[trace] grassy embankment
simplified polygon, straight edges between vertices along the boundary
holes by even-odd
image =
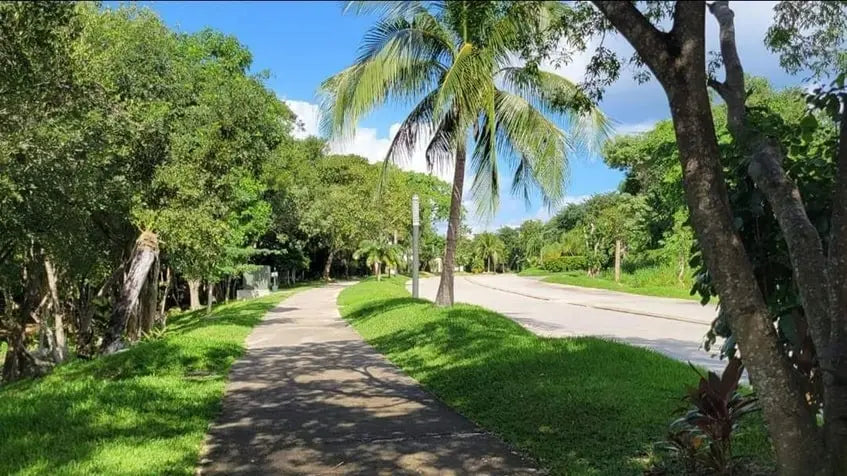
[[[622,272],[620,284],[615,282],[613,271],[604,269],[597,277],[588,277],[585,271],[570,271],[558,273],[553,273],[537,268],[530,268],[519,272],[520,276],[542,276],[545,282],[592,288],[603,289],[642,295],[693,300],[700,300],[699,296],[690,294],[691,285],[690,281],[679,283],[674,271],[666,268],[643,268],[632,273]]]
[[[652,444],[665,436],[668,422],[675,418],[685,384],[694,384],[697,377],[687,365],[643,349],[595,338],[542,338],[534,335],[506,317],[483,308],[464,304],[444,309],[409,296],[400,277],[378,283],[369,280],[344,290],[339,298],[342,314],[370,344],[446,403],[532,457],[554,474],[583,475],[640,474],[649,463]],[[734,446],[736,454],[766,465],[771,459],[769,445],[758,415],[750,419]]]
[[[76,360],[61,366],[44,378],[19,382],[0,388],[0,474],[79,474],[193,474],[204,435],[210,422],[218,414],[229,367],[244,351],[244,339],[266,312],[296,290],[285,290],[265,297],[218,306],[207,316],[205,310],[176,314],[169,318],[168,330],[162,338],[144,341],[121,353],[89,361]]]

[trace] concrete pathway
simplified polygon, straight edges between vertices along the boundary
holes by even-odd
[[[702,306],[696,301],[649,297],[596,289],[556,285],[514,275],[475,275],[471,276],[456,276],[454,293],[456,301],[479,305],[504,314],[538,335],[555,337],[589,335],[609,338],[652,349],[679,360],[693,363],[718,372],[723,370],[725,363],[702,349],[702,342],[716,311],[714,305]],[[432,300],[436,296],[439,277],[421,279],[421,297]]]
[[[343,285],[332,285],[295,294],[266,315],[247,340],[248,353],[232,367],[221,414],[209,432],[198,474],[361,474],[374,475],[535,474],[532,465],[510,450],[508,446],[436,400],[363,341],[360,336],[341,319],[336,308],[336,298]]]

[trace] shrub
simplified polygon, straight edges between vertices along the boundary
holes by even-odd
[[[552,272],[561,272],[587,269],[588,263],[585,256],[561,256],[558,258],[550,261],[546,261],[542,266],[543,269]]]
[[[732,470],[731,448],[732,438],[738,428],[742,417],[758,409],[756,399],[738,392],[738,383],[743,371],[741,359],[733,358],[729,362],[721,377],[710,371],[705,377],[701,374],[698,386],[689,388],[688,393],[684,399],[691,407],[685,415],[670,424],[668,439],[659,446],[678,460],[689,474],[729,474]]]

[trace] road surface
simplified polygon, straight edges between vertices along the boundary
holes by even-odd
[[[455,301],[478,305],[497,311],[511,318],[538,335],[558,337],[590,335],[613,339],[652,349],[679,360],[696,364],[720,372],[726,364],[702,349],[702,343],[716,312],[715,305],[702,306],[696,301],[641,296],[604,290],[558,285],[512,275],[493,275],[455,276]],[[434,300],[438,285],[438,277],[420,280],[421,298]]]

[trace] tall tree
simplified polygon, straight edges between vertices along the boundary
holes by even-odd
[[[750,120],[744,74],[736,47],[734,17],[727,2],[715,1],[708,7],[720,26],[720,61],[727,75],[722,82],[707,73],[705,38],[706,2],[651,2],[640,7],[630,2],[594,1],[597,10],[584,3],[573,7],[583,15],[569,16],[574,22],[563,29],[582,46],[591,32],[602,34],[612,27],[621,33],[636,51],[635,63],[645,65],[660,82],[669,101],[690,218],[714,287],[759,397],[776,450],[780,473],[788,475],[815,474],[844,474],[847,470],[847,350],[845,343],[844,297],[847,293],[847,244],[847,201],[838,194],[847,189],[847,141],[841,142],[833,164],[836,180],[829,240],[825,249],[821,235],[810,225],[800,192],[781,166],[784,153],[778,138],[764,136]],[[747,172],[773,210],[785,238],[811,336],[823,374],[823,426],[818,425],[817,408],[809,404],[800,373],[783,350],[748,254],[734,225],[707,86],[715,90],[727,104],[729,128],[735,142],[749,159]],[[819,73],[843,67],[843,47],[847,36],[844,21],[847,5],[843,2],[810,2],[808,7],[781,1],[770,45],[783,51],[783,63],[794,61]],[[589,82],[600,89],[617,75],[619,60],[607,50],[598,50],[589,67]],[[659,25],[670,15],[666,30]],[[786,45],[803,46],[788,51]]]
[[[486,272],[491,272],[493,268],[496,270],[496,266],[503,259],[505,252],[505,246],[503,242],[498,236],[493,233],[488,232],[484,232],[475,236],[473,245],[475,254],[485,263]]]
[[[559,75],[531,67],[516,66],[514,60],[519,56],[518,31],[523,28],[543,29],[543,25],[561,11],[555,3],[523,2],[475,2],[463,1],[378,3],[376,9],[385,14],[366,35],[359,58],[351,66],[322,83],[325,128],[336,136],[351,132],[362,116],[389,99],[415,104],[395,136],[386,157],[386,163],[409,157],[421,141],[428,141],[425,157],[430,168],[453,166],[452,193],[442,273],[436,301],[439,305],[453,305],[453,275],[460,222],[468,145],[472,144],[470,167],[473,178],[471,190],[480,212],[489,213],[497,207],[499,190],[498,153],[510,158],[513,192],[529,197],[530,190],[538,188],[547,203],[556,204],[563,196],[568,152],[591,134],[603,129],[604,119],[575,85]],[[373,10],[371,2],[351,2],[356,11]],[[553,120],[560,118],[572,128],[570,137]]]

